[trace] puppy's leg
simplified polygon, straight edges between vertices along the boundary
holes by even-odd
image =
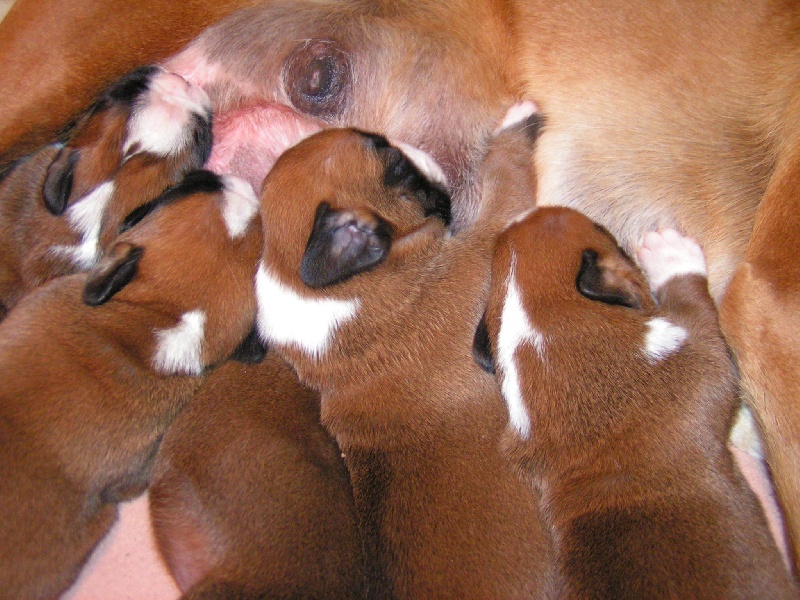
[[[669,313],[676,321],[693,329],[694,335],[699,333],[698,326],[717,339],[716,347],[724,347],[718,324],[716,308],[708,290],[707,269],[704,255],[698,243],[674,230],[670,229],[658,232],[650,232],[644,235],[642,243],[637,252],[637,257],[655,295],[661,307]]]
[[[782,507],[793,551],[795,574],[800,570],[797,560],[800,543],[800,370],[800,265],[797,258],[797,249],[800,245],[800,223],[797,217],[800,210],[800,140],[795,136],[788,151],[776,170],[759,208],[744,263],[738,269],[721,303],[721,324],[738,361],[746,401],[753,410],[764,436],[765,454],[773,476],[777,494]],[[800,114],[800,99],[794,104],[794,115]]]
[[[135,67],[161,60],[177,51],[205,27],[245,4],[246,0],[188,0],[180,2],[153,0],[18,0],[0,24],[0,56],[3,66],[0,70],[0,88],[3,92],[3,110],[0,116],[0,155],[18,156],[45,143],[100,92],[104,86]]]

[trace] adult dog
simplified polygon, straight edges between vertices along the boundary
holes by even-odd
[[[793,253],[800,230],[797,220],[800,180],[800,12],[793,3],[776,0],[673,1],[583,0],[555,3],[542,0],[466,0],[441,2],[206,0],[174,3],[163,0],[19,0],[0,27],[2,114],[0,121],[0,151],[8,160],[47,140],[108,82],[136,65],[168,58],[207,26],[225,17],[169,66],[205,86],[219,114],[245,111],[249,124],[262,124],[253,111],[267,101],[288,107],[296,117],[377,130],[427,150],[442,165],[454,187],[455,222],[467,223],[475,215],[479,192],[474,175],[492,126],[516,97],[531,97],[548,118],[536,151],[540,203],[576,206],[608,227],[627,248],[647,229],[672,226],[701,241],[707,257],[712,294],[721,303],[722,325],[738,359],[747,396],[766,438],[766,452],[795,549],[800,543],[800,415],[799,269]]]

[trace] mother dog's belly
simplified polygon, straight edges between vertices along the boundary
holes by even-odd
[[[751,232],[756,209],[774,169],[779,140],[777,116],[784,108],[788,86],[775,85],[779,77],[794,77],[793,56],[797,53],[786,18],[777,18],[773,2],[763,0],[742,11],[728,4],[655,1],[643,4],[620,0],[601,3],[583,0],[560,3],[532,0],[518,2],[524,94],[535,100],[547,119],[535,162],[540,177],[539,204],[571,205],[606,225],[628,250],[648,227],[678,227],[702,243],[708,260],[712,293],[718,300],[740,261]]]

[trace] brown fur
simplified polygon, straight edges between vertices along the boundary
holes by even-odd
[[[271,352],[260,365],[226,364],[209,375],[197,395],[167,433],[157,461],[155,481],[150,491],[153,523],[159,547],[186,600],[205,598],[362,598],[363,572],[361,550],[349,477],[335,443],[319,422],[319,397],[298,382],[295,373]]]
[[[473,175],[485,139],[510,97],[527,96],[536,100],[550,119],[536,151],[542,203],[573,205],[606,225],[628,249],[646,229],[675,225],[701,242],[708,257],[712,295],[722,302],[722,324],[739,362],[748,397],[765,435],[768,459],[794,546],[800,543],[799,397],[798,342],[792,333],[800,278],[794,265],[800,99],[798,84],[798,13],[794,3],[783,0],[670,1],[598,3],[592,0],[471,0],[431,2],[347,2],[335,4],[252,0],[256,13],[230,19],[206,33],[197,48],[220,68],[205,82],[220,109],[272,99],[288,104],[296,70],[285,69],[294,51],[308,40],[330,40],[352,60],[353,82],[328,122],[387,132],[430,151],[454,177],[457,220],[468,224],[480,198]],[[176,4],[153,0],[131,3],[107,0],[19,0],[0,26],[0,89],[4,89],[4,109],[0,118],[0,151],[13,158],[35,139],[37,145],[68,120],[101,86],[135,65],[166,58],[195,33],[248,1],[201,0]],[[737,268],[729,295],[722,295]]]
[[[757,500],[736,468],[727,447],[728,432],[738,401],[735,371],[720,330],[705,278],[695,274],[673,278],[657,290],[658,306],[653,303],[645,277],[618,248],[614,239],[578,212],[562,208],[543,208],[505,232],[496,245],[486,322],[493,351],[498,353],[498,335],[513,262],[521,302],[532,326],[543,339],[541,355],[525,341],[514,352],[524,402],[532,423],[528,440],[509,427],[503,445],[524,479],[539,493],[542,514],[550,529],[563,598],[793,598],[797,594],[771,536]],[[689,331],[686,343],[665,358],[652,362],[644,355],[646,323],[658,315]],[[631,307],[589,298],[578,290],[584,250],[597,251],[602,283],[592,284],[631,300]],[[497,364],[502,380],[507,365]]]
[[[167,204],[119,239],[105,259],[91,273],[61,277],[27,295],[0,325],[0,363],[3,375],[1,411],[0,509],[2,515],[0,575],[4,595],[17,599],[53,597],[68,586],[91,551],[116,519],[116,503],[139,494],[148,485],[151,464],[163,434],[201,382],[197,377],[154,370],[155,330],[174,327],[185,312],[202,308],[206,315],[204,342],[198,358],[203,367],[225,361],[252,328],[255,308],[252,279],[261,244],[261,229],[256,217],[243,237],[231,241],[221,220],[219,195],[198,193]],[[144,249],[132,280],[98,306],[85,306],[80,297],[98,286],[135,247]]]
[[[484,295],[490,242],[502,225],[488,220],[486,227],[447,239],[442,221],[435,217],[425,218],[410,189],[384,186],[384,160],[365,138],[348,130],[331,130],[311,137],[283,155],[265,183],[261,202],[266,236],[263,264],[293,290],[307,298],[359,298],[358,317],[337,329],[327,350],[316,360],[293,345],[275,341],[259,317],[260,332],[297,370],[301,379],[321,391],[322,420],[338,441],[351,474],[358,513],[367,549],[370,598],[496,598],[541,597],[548,585],[548,553],[533,496],[506,467],[498,451],[504,416],[498,390],[471,359],[471,338]],[[392,241],[388,256],[372,269],[316,291],[301,284],[298,272],[317,206],[328,199],[335,210],[353,211],[367,225],[386,219],[392,226]],[[500,166],[512,155],[500,142],[491,163]],[[259,293],[259,311],[271,311],[270,300]],[[524,134],[516,132],[513,139],[527,150]],[[498,194],[498,208],[507,199]],[[314,168],[314,178],[303,176]]]
[[[16,156],[32,151],[46,143],[112,82],[134,68],[152,63],[178,50],[205,27],[238,8],[253,3],[253,0],[190,0],[178,3],[150,0],[133,3],[122,0],[105,0],[102,6],[68,0],[42,3],[38,0],[17,0],[0,24],[0,56],[22,58],[5,62],[2,79],[4,117],[0,129],[0,153],[5,153],[16,142],[23,140],[12,152]],[[31,51],[40,58],[35,62],[23,59]]]
[[[100,218],[99,250],[108,249],[118,234],[120,226],[129,213],[162,193],[165,189],[178,183],[188,171],[202,167],[202,160],[197,160],[207,152],[200,141],[186,145],[175,154],[160,156],[133,148],[128,156],[123,152],[133,108],[126,102],[115,100],[107,89],[101,102],[84,112],[70,132],[65,144],[49,145],[20,160],[0,182],[0,304],[4,311],[10,309],[23,295],[54,277],[80,272],[88,268],[56,250],[56,246],[74,246],[81,243],[81,235],[63,213],[106,182],[114,182],[114,191]],[[59,215],[48,208],[45,198],[46,190],[55,186],[53,181],[69,177],[70,191],[64,196]],[[73,167],[68,166],[71,157],[78,157]],[[210,129],[210,115],[205,127]]]

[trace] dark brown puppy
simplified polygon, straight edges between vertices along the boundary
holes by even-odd
[[[715,306],[708,292],[705,262],[698,244],[672,230],[647,236],[638,254],[659,304],[654,303],[645,276],[619,248],[612,236],[580,213],[566,208],[543,208],[507,230],[498,241],[494,255],[491,290],[483,333],[476,336],[476,347],[485,364],[495,364],[509,412],[509,427],[503,444],[509,458],[539,496],[542,513],[550,531],[563,598],[795,598],[797,591],[774,543],[758,501],[735,466],[726,444],[738,400],[735,370],[719,328]]]
[[[211,147],[211,119],[210,104],[205,92],[158,67],[148,67],[129,74],[109,88],[81,118],[72,130],[66,143],[48,146],[20,162],[0,183],[0,304],[8,310],[27,292],[54,277],[92,268],[119,232],[119,227],[126,215],[180,181],[186,173],[203,165]]]
[[[504,598],[541,597],[547,588],[549,556],[532,491],[510,472],[498,451],[505,413],[497,387],[471,360],[471,339],[482,309],[492,238],[507,222],[501,215],[530,208],[530,194],[521,207],[499,190],[487,201],[497,218],[451,238],[448,233],[449,199],[443,188],[444,176],[430,157],[413,148],[392,146],[383,137],[346,130],[328,130],[303,141],[280,158],[262,189],[262,217],[265,227],[265,252],[257,279],[259,334],[295,367],[302,380],[321,392],[321,419],[338,441],[351,474],[357,510],[366,544],[370,598]],[[526,157],[531,143],[519,124],[502,136],[488,162],[498,169],[515,158],[509,147]]]
[[[145,219],[120,237],[103,260],[87,274],[59,277],[25,297],[0,325],[0,520],[0,579],[5,597],[18,599],[54,597],[71,583],[87,556],[116,519],[117,503],[141,493],[149,483],[151,463],[166,429],[198,387],[203,370],[230,357],[253,328],[255,313],[253,277],[262,244],[257,200],[246,182],[220,178],[208,172],[197,172],[149,206],[152,215],[135,214],[127,224]]]
[[[363,598],[363,565],[350,480],[337,446],[319,421],[319,396],[299,383],[293,370],[271,352],[261,364],[248,366],[232,361],[209,374],[198,393],[166,434],[155,468],[155,481],[150,490],[152,518],[159,547],[186,600],[205,598]]]

